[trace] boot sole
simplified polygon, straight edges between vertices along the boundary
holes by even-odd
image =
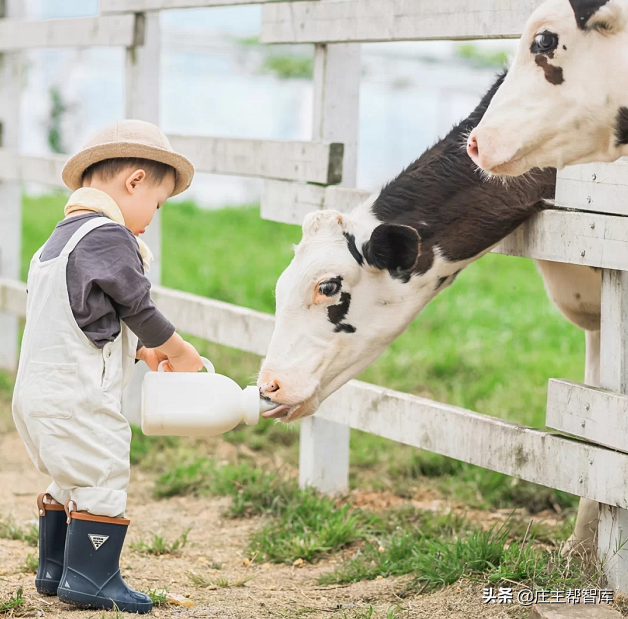
[[[153,607],[153,602],[145,603],[134,602],[130,603],[119,603],[111,599],[87,594],[59,588],[57,593],[60,600],[67,603],[81,608],[104,609],[108,610],[114,608],[114,603],[121,612],[139,613],[142,614],[150,612]]]
[[[60,581],[56,581],[47,579],[36,579],[35,582],[36,589],[39,594],[49,596],[56,596],[58,587]]]

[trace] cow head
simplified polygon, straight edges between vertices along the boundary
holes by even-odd
[[[490,174],[516,176],[536,167],[556,167],[592,161],[612,161],[625,154],[628,135],[628,95],[626,88],[628,77],[628,36],[626,24],[628,15],[628,0],[548,0],[539,7],[528,20],[513,64],[478,126],[470,133],[467,144],[468,152],[475,163]]]
[[[419,256],[420,240],[416,230],[408,226],[382,223],[371,216],[358,218],[325,209],[308,215],[303,225],[303,235],[291,263],[278,280],[276,287],[276,322],[268,353],[262,366],[258,382],[262,396],[283,405],[264,415],[290,421],[313,414],[322,401],[372,363],[395,338],[405,330],[417,313],[417,305],[421,306],[421,294],[417,295],[409,275]]]

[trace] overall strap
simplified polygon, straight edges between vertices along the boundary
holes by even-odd
[[[100,226],[107,225],[120,225],[106,217],[94,217],[87,221],[74,232],[65,246],[60,255],[66,257],[71,253],[79,242],[89,233]]]

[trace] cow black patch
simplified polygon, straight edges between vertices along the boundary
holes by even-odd
[[[363,256],[362,256],[357,248],[354,235],[344,232],[342,233],[347,241],[349,251],[358,264],[358,265],[362,266],[364,262]]]
[[[586,30],[586,25],[591,16],[603,6],[607,4],[608,0],[569,0],[575,15],[577,25],[581,30]]]
[[[563,71],[562,67],[559,67],[551,64],[546,56],[540,54],[535,56],[535,63],[544,70],[545,78],[550,84],[559,85],[564,82]]]
[[[357,330],[354,326],[347,323],[342,322],[347,315],[351,304],[351,293],[343,292],[340,297],[340,302],[335,305],[329,306],[327,310],[328,314],[328,318],[331,323],[335,325],[334,332],[342,332],[353,333]]]
[[[615,145],[618,146],[628,144],[628,108],[621,106],[616,114],[615,127],[615,136],[616,140]]]
[[[440,289],[443,284],[445,283],[449,276],[442,276],[444,277],[439,277],[437,281],[437,286],[436,284],[435,290],[436,290]]]
[[[462,269],[461,269],[452,274],[453,275],[447,276],[439,277],[435,289],[437,291],[447,282],[449,287],[455,280]],[[449,280],[448,282],[446,281]]]
[[[334,331],[337,332],[355,333],[356,329],[353,325],[346,323],[340,323],[340,324],[336,326]]]

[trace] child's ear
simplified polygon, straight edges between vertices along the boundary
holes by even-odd
[[[146,172],[142,169],[138,169],[128,176],[125,184],[127,189],[130,193],[141,183],[145,180],[146,176]]]

